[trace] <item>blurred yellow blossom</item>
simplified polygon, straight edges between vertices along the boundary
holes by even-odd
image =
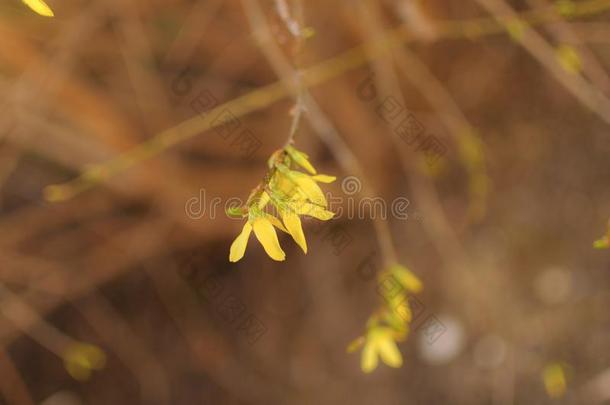
[[[90,376],[93,370],[99,370],[104,367],[106,360],[105,353],[98,347],[95,345],[79,342],[70,346],[65,352],[63,356],[64,361],[64,365],[69,374],[75,379],[81,381],[87,380]]]
[[[593,247],[597,249],[609,249],[610,247],[610,220],[608,223],[608,229],[606,235],[602,236],[601,238],[593,242]]]
[[[563,396],[567,388],[567,380],[566,375],[565,368],[562,364],[558,363],[551,363],[546,366],[543,371],[543,376],[542,376],[546,392],[552,398],[559,398]]]
[[[376,369],[379,357],[387,365],[394,368],[402,366],[402,358],[396,342],[404,341],[408,335],[410,323],[412,319],[412,313],[409,305],[407,293],[416,293],[422,290],[423,284],[413,273],[404,266],[396,263],[388,266],[386,270],[381,273],[379,279],[379,290],[384,300],[382,305],[368,320],[365,335],[359,337],[348,345],[347,351],[351,353],[362,348],[361,359],[361,368],[363,372],[369,373]]]
[[[371,329],[367,334],[362,352],[361,363],[362,370],[366,373],[372,372],[377,366],[379,357],[388,366],[396,368],[401,366],[403,362],[401,354],[396,345],[395,333],[392,329],[385,327]]]

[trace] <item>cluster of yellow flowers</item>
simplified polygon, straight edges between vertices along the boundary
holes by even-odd
[[[307,243],[303,232],[300,215],[310,216],[322,220],[329,220],[335,215],[327,209],[327,201],[318,183],[332,183],[336,177],[316,173],[316,169],[312,166],[307,155],[289,144],[284,148],[273,153],[268,162],[268,170],[262,182],[253,190],[244,206],[227,210],[227,214],[234,217],[248,218],[241,232],[231,245],[229,257],[230,262],[236,262],[244,256],[248,240],[252,230],[266,252],[273,259],[279,261],[285,260],[285,254],[279,243],[275,228],[290,234],[296,243],[307,253]],[[307,173],[296,169],[303,168]],[[276,212],[269,213],[270,208]],[[280,220],[275,214],[279,214]]]
[[[24,4],[25,4],[37,13],[43,16],[49,17],[53,17],[55,15],[54,14],[51,8],[42,0],[22,0]]]
[[[349,344],[347,351],[350,353],[362,348],[361,361],[362,372],[369,373],[376,369],[379,357],[388,366],[396,368],[402,365],[402,357],[396,343],[404,341],[408,335],[412,314],[408,301],[407,293],[417,293],[422,290],[423,286],[420,280],[404,266],[397,264],[393,264],[380,274],[380,291],[384,300],[383,304],[367,321],[365,334],[359,337]]]
[[[603,236],[599,239],[594,242],[593,247],[599,249],[609,249],[610,247],[610,219],[608,222],[607,231],[606,235]]]

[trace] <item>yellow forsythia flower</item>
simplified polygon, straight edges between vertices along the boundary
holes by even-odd
[[[563,365],[559,363],[551,363],[546,366],[543,371],[543,376],[542,376],[546,392],[552,398],[558,398],[562,397],[565,393],[567,388],[567,381],[565,369]]]
[[[348,346],[347,351],[352,352],[362,348],[361,359],[361,368],[363,372],[370,373],[378,366],[378,357],[387,365],[391,367],[400,367],[402,363],[402,357],[396,343],[405,339],[409,331],[409,324],[412,319],[412,314],[407,297],[407,292],[416,293],[422,290],[423,286],[420,280],[404,266],[397,264],[393,264],[380,274],[380,281],[379,290],[384,299],[384,303],[379,310],[370,317],[367,323],[367,333],[355,340]]]
[[[98,347],[94,345],[79,342],[70,346],[63,355],[64,365],[69,374],[75,379],[81,381],[87,380],[90,376],[93,370],[99,370],[104,367],[106,360],[105,353]]]
[[[42,0],[22,0],[24,4],[25,4],[29,7],[34,11],[39,14],[46,17],[51,17],[55,16],[51,8]]]
[[[327,209],[327,201],[318,183],[329,183],[335,180],[335,177],[316,173],[316,169],[312,166],[306,154],[289,145],[284,149],[274,152],[268,162],[269,170],[263,181],[254,189],[244,207],[231,210],[230,215],[248,218],[241,232],[231,245],[229,256],[230,262],[237,262],[244,256],[248,240],[252,230],[268,255],[274,260],[281,261],[285,260],[285,254],[279,243],[275,229],[279,229],[291,235],[294,241],[307,253],[307,243],[302,227],[300,216],[304,215],[309,216],[322,220],[329,220],[335,215]],[[266,211],[270,205],[281,219]],[[293,165],[305,169],[308,173],[298,171]]]
[[[402,356],[396,344],[395,332],[390,327],[371,327],[365,337],[360,337],[349,346],[348,351],[353,351],[362,346],[361,367],[364,373],[369,373],[377,368],[379,357],[388,366],[396,368],[401,366],[403,361]]]

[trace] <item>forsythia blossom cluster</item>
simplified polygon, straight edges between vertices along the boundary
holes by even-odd
[[[53,17],[55,15],[54,14],[51,8],[42,0],[22,0],[24,4],[25,4],[37,13],[43,16],[49,17]]]
[[[329,183],[334,181],[335,177],[316,173],[316,169],[312,166],[307,155],[288,144],[284,149],[274,152],[268,161],[268,171],[262,182],[253,190],[244,206],[227,210],[227,214],[234,217],[248,218],[241,232],[233,242],[230,249],[229,260],[234,263],[241,259],[244,255],[249,237],[252,230],[266,252],[274,260],[281,261],[285,260],[285,254],[279,243],[275,228],[290,234],[296,243],[307,253],[307,243],[303,232],[300,215],[310,216],[322,220],[330,220],[334,214],[327,210],[327,202],[318,183]],[[296,169],[304,169],[307,173]],[[273,213],[268,212],[273,209]]]
[[[408,301],[407,293],[418,293],[423,287],[421,281],[405,267],[398,264],[393,264],[380,274],[380,289],[385,303],[371,316],[367,322],[365,334],[354,340],[346,349],[350,353],[362,348],[361,359],[361,369],[366,373],[370,373],[377,367],[379,357],[388,366],[396,368],[402,366],[402,357],[396,343],[404,341],[408,335],[412,314]]]

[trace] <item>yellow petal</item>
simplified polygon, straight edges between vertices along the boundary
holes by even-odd
[[[403,266],[399,265],[393,266],[391,271],[394,276],[401,285],[406,289],[414,293],[417,293],[421,291],[423,287],[422,283],[413,273]]]
[[[25,4],[37,13],[43,16],[49,17],[53,17],[54,15],[53,11],[51,9],[44,1],[40,0],[22,0],[24,4]]]
[[[295,163],[302,167],[310,173],[312,174],[316,174],[316,171],[309,161],[307,155],[297,150],[291,146],[287,146],[286,150]]]
[[[412,312],[407,299],[405,299],[399,303],[392,308],[393,313],[403,322],[409,323],[412,319]]]
[[[297,190],[304,194],[312,203],[326,207],[326,199],[324,196],[324,194],[314,179],[303,173],[292,170],[287,173],[288,178],[298,185]],[[293,191],[293,195],[295,194]]]
[[[334,215],[334,213],[326,210],[323,208],[313,204],[306,202],[298,204],[295,208],[295,212],[300,215],[305,215],[313,217],[322,220],[327,220],[331,219]]]
[[[258,208],[262,210],[268,203],[270,201],[270,197],[268,193],[264,191],[263,191],[260,197],[258,204]]]
[[[270,221],[264,217],[255,218],[253,225],[254,232],[257,238],[262,245],[265,251],[273,260],[280,261],[285,260],[285,253],[281,248],[274,228]]]
[[[321,189],[313,179],[307,175],[292,171],[293,177],[296,182],[301,190],[307,197],[312,203],[326,207],[327,202],[323,193]]]
[[[271,222],[273,226],[274,226],[282,231],[286,233],[290,233],[289,232],[279,220],[275,217],[269,214],[265,214],[265,218]]]
[[[363,349],[361,357],[361,368],[363,372],[368,373],[372,372],[376,368],[378,364],[378,360],[376,346],[373,342],[367,341]]]
[[[321,174],[320,174],[318,175],[312,176],[313,179],[318,182],[327,183],[331,183],[335,181],[337,177],[333,176]]]
[[[230,248],[230,254],[229,258],[230,262],[236,262],[240,260],[244,256],[247,244],[250,234],[252,230],[252,225],[247,221],[241,232],[233,242]]]
[[[307,253],[307,245],[305,237],[303,231],[301,221],[298,215],[291,211],[282,211],[282,218],[285,225],[291,235],[296,243],[300,246],[304,253]]]
[[[298,184],[292,179],[288,177],[283,174],[278,172],[273,178],[270,184],[271,188],[274,193],[274,199],[285,200],[290,200],[294,198],[299,195],[300,191]]]
[[[394,310],[390,310],[382,314],[381,319],[391,328],[395,331],[402,331],[400,332],[406,331],[407,327],[407,323],[400,318]]]
[[[316,174],[316,169],[312,166],[308,159],[301,155],[299,158],[295,158],[294,160],[298,165],[302,167],[307,171],[312,174]]]
[[[317,173],[315,169],[310,163],[307,159],[303,159],[302,161],[298,162],[297,163],[308,171],[309,173],[313,174]]]
[[[380,335],[377,345],[379,354],[383,362],[389,366],[396,368],[402,366],[402,357],[400,351],[399,351],[395,342],[389,332]]]

